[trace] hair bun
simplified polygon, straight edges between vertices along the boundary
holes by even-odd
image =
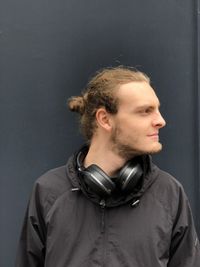
[[[76,112],[80,114],[81,116],[84,112],[85,108],[85,102],[83,97],[81,96],[73,96],[75,97],[71,97],[68,101],[68,105],[69,109],[73,112]]]

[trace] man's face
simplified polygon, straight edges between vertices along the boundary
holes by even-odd
[[[117,92],[117,96],[119,100],[119,106],[117,114],[112,116],[113,129],[111,136],[111,144],[113,149],[117,154],[126,159],[129,159],[136,155],[156,153],[162,149],[162,145],[159,141],[159,129],[165,126],[165,121],[161,115],[159,111],[159,101],[154,91],[150,85],[146,82],[131,82],[121,86]]]

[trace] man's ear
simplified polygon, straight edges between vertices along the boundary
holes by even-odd
[[[111,114],[108,113],[105,109],[106,108],[99,108],[96,112],[96,116],[97,124],[102,128],[107,131],[111,131],[112,129]]]

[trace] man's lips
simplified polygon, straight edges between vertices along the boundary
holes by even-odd
[[[149,137],[154,140],[158,141],[159,139],[159,134],[158,133],[155,133],[147,135]]]
[[[159,135],[159,133],[155,133],[147,135],[147,136],[151,137],[155,137],[153,136],[158,137]]]

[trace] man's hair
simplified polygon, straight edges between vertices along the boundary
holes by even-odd
[[[150,83],[149,77],[145,74],[133,68],[129,67],[120,66],[113,68],[105,68],[97,72],[91,79],[88,83],[87,86],[80,96],[74,96],[68,99],[68,106],[71,111],[78,112],[80,116],[80,122],[81,130],[86,140],[90,141],[92,137],[97,126],[95,116],[96,112],[99,108],[103,107],[111,114],[116,114],[118,110],[118,106],[119,100],[116,95],[117,90],[121,85],[126,84],[132,82],[145,82]]]

